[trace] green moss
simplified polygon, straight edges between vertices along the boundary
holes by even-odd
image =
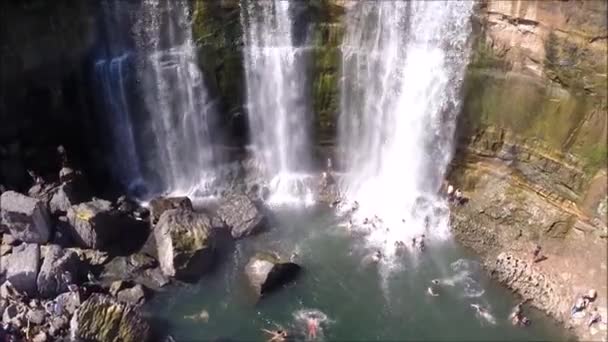
[[[585,151],[582,152],[582,156],[585,161],[585,171],[589,174],[595,174],[599,169],[608,167],[608,147],[604,144],[598,144],[593,146],[588,147]]]

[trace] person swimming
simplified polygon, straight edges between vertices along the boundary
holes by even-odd
[[[276,330],[274,330],[260,329],[264,332],[270,335],[270,338],[266,341],[271,342],[281,342],[286,341],[286,340],[288,336],[287,331],[284,330],[280,328]]]
[[[488,322],[492,324],[496,324],[496,320],[495,319],[487,309],[478,304],[470,304],[471,307],[475,308],[478,315],[483,318]]]
[[[440,283],[438,279],[433,279],[431,282],[431,287],[430,285],[427,289],[428,294],[434,297],[439,296],[439,283]]]
[[[308,317],[307,320],[307,330],[308,338],[311,339],[316,339],[317,335],[317,332],[319,325],[318,319],[315,317]]]

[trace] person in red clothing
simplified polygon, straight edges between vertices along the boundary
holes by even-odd
[[[317,331],[319,324],[318,320],[314,317],[309,317],[307,320],[307,328],[308,338],[311,339],[316,339],[317,333]]]

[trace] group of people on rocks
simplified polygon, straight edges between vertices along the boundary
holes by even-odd
[[[597,306],[591,307],[591,303],[595,302],[597,295],[597,291],[594,289],[590,289],[587,294],[585,294],[577,298],[571,310],[571,314],[573,317],[585,315],[581,313],[583,313],[587,308],[590,308],[589,313],[589,319],[586,326],[590,327],[595,324],[602,322],[602,317],[598,310]]]
[[[464,204],[465,200],[466,200],[461,190],[457,188],[454,188],[454,186],[450,184],[448,184],[446,193],[448,200],[450,203],[454,203],[459,205]]]

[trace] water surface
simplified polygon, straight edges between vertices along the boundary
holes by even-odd
[[[564,340],[568,336],[554,322],[539,312],[528,310],[533,324],[526,328],[513,327],[506,317],[518,300],[507,290],[490,281],[479,267],[475,257],[452,242],[429,243],[424,253],[406,253],[401,257],[400,267],[389,272],[381,266],[362,262],[369,252],[359,237],[352,237],[345,228],[338,225],[338,221],[332,213],[324,209],[278,210],[276,226],[263,234],[224,246],[216,269],[196,284],[173,286],[153,298],[147,305],[147,312],[166,324],[171,335],[178,341],[223,339],[236,340],[263,340],[267,337],[260,329],[272,329],[279,325],[290,330],[296,340],[306,340],[302,316],[316,310],[327,316],[317,340],[507,340],[511,341],[548,340]],[[261,250],[274,250],[288,257],[295,251],[297,262],[305,268],[296,281],[256,303],[243,276],[243,269],[250,256]],[[430,281],[436,278],[442,279],[441,296],[435,297],[426,294]],[[478,316],[470,304],[479,304],[489,309],[496,323]],[[205,310],[209,313],[208,321],[185,318]]]

